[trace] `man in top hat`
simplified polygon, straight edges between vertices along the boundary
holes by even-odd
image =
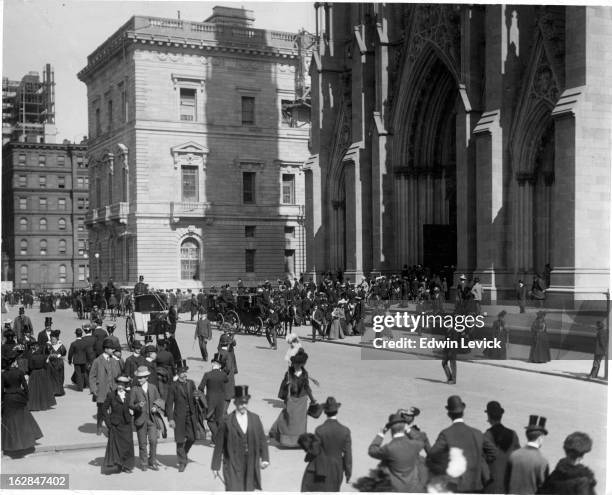
[[[88,386],[89,384],[87,367],[90,360],[93,361],[93,349],[91,349],[86,341],[82,339],[83,331],[80,327],[75,330],[75,339],[70,345],[68,353],[68,365],[74,365],[74,372],[72,376],[72,381],[76,386],[77,391],[82,391],[84,387]]]
[[[198,316],[198,320],[196,324],[195,332],[194,337],[194,342],[197,338],[199,347],[203,361],[208,361],[207,341],[212,340],[212,330],[210,321],[209,321],[205,312],[200,312]]]
[[[157,405],[159,402],[160,396],[156,386],[148,382],[148,379],[151,374],[150,370],[145,366],[140,366],[135,373],[138,382],[137,386],[132,387],[130,395],[130,408],[134,413],[134,424],[136,429],[139,447],[140,469],[146,471],[148,467],[155,471],[159,470],[156,457],[158,430],[155,415],[159,413]],[[147,438],[149,443],[149,455],[147,460]]]
[[[262,489],[260,469],[265,469],[269,464],[269,457],[267,439],[259,416],[249,411],[248,406],[249,399],[248,386],[240,385],[235,387],[234,397],[235,410],[225,418],[216,435],[211,467],[217,477],[223,460],[223,475],[226,491],[252,491]]]
[[[142,353],[142,345],[140,341],[135,341],[132,345],[132,352],[134,353],[125,360],[124,370],[124,374],[132,380],[132,385],[137,385],[138,382],[135,376],[135,373],[139,366],[146,366],[146,360]]]
[[[608,349],[608,332],[602,321],[598,321],[596,324],[596,329],[593,364],[591,371],[587,379],[593,379],[598,377],[601,361],[604,359]]]
[[[92,334],[96,340],[94,348],[96,356],[102,355],[103,351],[103,342],[108,336],[108,332],[100,325],[96,325],[92,332]],[[115,343],[114,338],[112,343]]]
[[[454,447],[462,450],[467,462],[466,471],[457,479],[457,492],[474,493],[482,492],[484,485],[483,480],[488,482],[489,476],[487,462],[495,461],[496,454],[496,448],[480,431],[465,424],[463,417],[465,405],[458,395],[448,396],[446,408],[448,417],[453,421],[451,426],[441,431],[436,441],[428,453],[428,458],[434,459],[442,453]]]
[[[523,447],[513,452],[510,456],[508,463],[506,482],[506,493],[525,495],[536,494],[548,476],[549,472],[549,468],[548,461],[545,459],[540,450],[543,442],[543,437],[548,434],[546,427],[546,418],[535,415],[530,415],[529,422],[525,432],[527,440],[527,444]]]
[[[52,329],[52,317],[45,317],[45,322],[44,324],[45,328],[39,332],[37,337],[37,341],[40,346],[44,348],[45,345],[50,341]]]
[[[208,426],[211,433],[211,439],[214,444],[219,426],[225,414],[226,408],[225,402],[226,392],[226,387],[229,380],[228,375],[222,370],[223,360],[221,353],[215,353],[212,360],[212,369],[205,373],[198,388],[204,395],[204,401],[207,411],[206,417]]]
[[[144,283],[144,276],[140,275],[139,277],[139,281],[134,287],[134,296],[136,296],[143,295],[148,293],[148,288],[147,284]]]
[[[322,491],[328,491],[335,492],[339,491],[342,484],[342,478],[344,473],[347,484],[350,480],[352,472],[352,449],[351,432],[347,427],[339,423],[337,419],[338,408],[342,405],[333,397],[328,397],[323,405],[323,410],[327,416],[327,420],[315,430],[315,434],[321,441],[321,445],[322,451],[328,462],[328,471]]]
[[[174,429],[179,472],[183,472],[187,464],[188,460],[187,456],[196,438],[197,418],[197,414],[196,399],[200,396],[193,381],[187,378],[188,365],[184,359],[177,367],[178,379],[172,383],[168,391],[166,403],[166,415],[169,419],[169,426]]]
[[[519,439],[515,431],[507,428],[501,424],[501,420],[505,411],[497,401],[489,401],[486,407],[487,420],[491,427],[485,432],[485,436],[497,449],[497,454],[495,460],[489,463],[491,481],[485,488],[485,493],[506,493],[505,488],[505,476],[508,464],[509,456],[520,447]]]
[[[25,309],[23,306],[19,308],[19,315],[15,319],[13,323],[13,330],[16,335],[16,339],[19,343],[23,337],[24,329],[29,329],[30,332],[33,333],[33,326],[31,321],[29,317],[25,315]]]
[[[103,353],[93,361],[89,375],[89,386],[94,400],[97,404],[97,434],[101,436],[102,430],[102,424],[104,417],[103,405],[107,395],[110,391],[114,391],[116,387],[115,379],[122,374],[121,364],[120,361],[114,358],[115,347],[114,342],[106,338],[103,342]]]
[[[425,491],[423,472],[419,472],[422,465],[419,458],[419,453],[424,447],[424,442],[417,440],[413,440],[406,435],[406,429],[408,425],[407,417],[399,413],[390,415],[387,424],[376,436],[371,443],[368,450],[369,456],[380,460],[383,466],[388,470],[392,491],[397,492],[419,493]],[[390,429],[392,438],[389,443],[382,445],[385,435]]]
[[[150,343],[144,346],[143,352],[145,357],[145,361],[144,365],[149,369],[150,375],[148,378],[148,382],[152,384],[157,388],[158,386],[157,361],[157,353],[158,349],[154,344]]]
[[[219,343],[220,347],[219,351],[220,361],[222,364],[222,369],[228,377],[228,382],[226,383],[225,406],[225,412],[227,412],[231,399],[234,397],[235,387],[235,374],[237,374],[237,370],[235,356],[231,350],[233,337],[226,334],[221,335]]]

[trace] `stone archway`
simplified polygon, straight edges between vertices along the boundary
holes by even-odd
[[[456,226],[457,210],[455,189],[456,179],[456,108],[459,103],[458,83],[454,74],[433,47],[424,51],[411,73],[415,74],[402,90],[404,98],[400,98],[395,112],[398,116],[391,158],[394,177],[396,252],[395,265],[424,263],[425,255],[437,249],[445,253],[435,264],[456,264]]]

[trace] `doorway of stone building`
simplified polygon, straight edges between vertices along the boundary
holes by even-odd
[[[456,265],[457,256],[456,245],[457,247],[456,230],[452,225],[428,224],[423,224],[423,265],[431,268],[433,272],[438,272],[442,267],[447,266]]]

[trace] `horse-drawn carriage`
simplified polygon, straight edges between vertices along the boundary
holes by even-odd
[[[75,294],[73,301],[73,311],[77,313],[79,319],[89,319],[92,310],[95,305],[101,312],[103,317],[104,313],[107,309],[107,302],[102,291],[86,290],[84,289]]]
[[[155,336],[157,340],[159,335],[163,335],[169,330],[170,326],[168,319],[168,307],[164,301],[156,294],[142,294],[134,297],[134,310],[126,316],[126,338],[129,348],[132,349],[135,340],[144,340],[148,336]]]

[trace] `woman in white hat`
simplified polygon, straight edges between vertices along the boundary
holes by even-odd
[[[289,348],[286,353],[284,358],[290,366],[291,358],[297,354],[302,347],[302,345],[298,335],[292,332],[287,335],[286,341],[289,346]]]

